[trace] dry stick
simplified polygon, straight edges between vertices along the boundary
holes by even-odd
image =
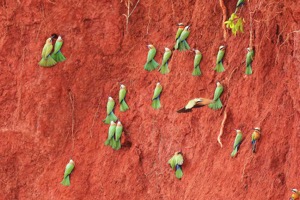
[[[224,32],[223,33],[224,40],[226,43],[227,39],[227,31],[226,27],[225,22],[227,18],[226,6],[225,5],[223,0],[219,0],[220,6],[222,10],[223,19],[222,22],[222,27]]]
[[[126,4],[125,2],[125,4],[127,8],[127,16],[126,14],[122,14],[126,17],[126,32],[128,32],[128,29],[129,19],[132,14],[136,8],[138,4],[140,1],[141,0],[138,0],[131,12],[130,11],[130,5],[132,4],[131,0],[128,0]]]
[[[251,154],[251,156],[247,158],[246,162],[244,164],[242,172],[241,181],[242,181],[245,176],[245,170],[248,163],[251,163],[251,162],[253,158],[253,154]],[[251,160],[248,162],[249,158]]]
[[[74,103],[74,97],[71,91],[69,91],[69,97],[72,108],[72,126],[71,130],[72,136],[72,143],[71,158],[72,158],[74,150],[74,130],[75,122],[74,111],[75,109],[74,106],[75,108]]]
[[[227,113],[225,109],[224,113],[224,117],[221,124],[220,132],[218,136],[217,140],[221,147],[222,149],[222,145],[223,146],[221,141],[221,137],[223,134],[223,133],[225,122],[227,118]]]
[[[93,134],[92,130],[95,123],[95,120],[98,115],[100,108],[100,99],[98,105],[98,106],[94,116],[90,130],[89,129],[90,134],[90,138],[92,138],[92,134]]]
[[[249,12],[250,18],[250,37],[249,42],[249,46],[252,50],[253,44],[253,23],[252,12],[251,11]],[[249,7],[250,9],[250,1],[248,1]]]

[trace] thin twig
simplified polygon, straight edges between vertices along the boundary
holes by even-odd
[[[245,174],[245,170],[248,163],[252,163],[251,162],[253,158],[253,154],[251,154],[250,157],[247,158],[244,164],[242,172],[241,180],[243,180],[244,177],[246,177]],[[247,161],[250,160],[249,162]]]
[[[222,18],[222,22],[223,34],[224,40],[226,43],[227,39],[227,31],[226,27],[225,22],[227,18],[227,14],[226,7],[224,3],[224,0],[219,0],[220,6],[222,10],[223,20]]]
[[[225,122],[227,118],[227,113],[225,109],[223,120],[222,121],[220,130],[217,140],[221,147],[222,149],[222,145],[223,146],[221,141],[221,137],[223,134],[223,133]]]
[[[69,92],[69,97],[72,109],[72,125],[71,129],[72,139],[72,150],[71,157],[73,156],[74,148],[74,133],[75,121],[74,112],[75,108],[74,103],[74,96],[72,92],[70,90]]]
[[[92,130],[94,126],[96,117],[97,117],[100,109],[100,99],[98,105],[98,106],[94,116],[90,130],[89,129],[90,134],[90,138],[92,138],[92,134],[93,134]]]

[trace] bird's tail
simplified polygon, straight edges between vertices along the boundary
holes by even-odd
[[[217,100],[212,103],[209,104],[208,107],[214,110],[217,110],[222,108],[223,106],[221,101],[219,97]]]
[[[201,71],[199,65],[195,67],[194,68],[192,74],[194,76],[200,76],[201,75]]]
[[[56,52],[58,53],[52,53],[51,56],[56,62],[61,62],[65,60],[66,60],[66,59],[62,53],[61,52],[61,51]]]
[[[110,145],[111,138],[107,138],[107,139],[104,144],[107,146],[108,145]]]
[[[114,149],[116,149],[117,143],[117,142],[113,137],[110,141],[110,144],[109,145]]]
[[[176,169],[175,174],[178,179],[181,179],[183,175],[183,172],[180,165],[176,165]]]
[[[119,150],[121,147],[121,143],[120,138],[117,142],[116,140],[115,146],[115,150]]]
[[[235,147],[235,148],[231,154],[231,157],[235,157],[238,151],[238,147]]]
[[[174,47],[175,50],[178,50],[180,41],[178,40],[180,39],[177,39]]]
[[[169,67],[168,69],[168,65],[166,62],[163,66],[162,64],[160,68],[159,69],[159,70],[161,73],[162,74],[168,74],[170,71]]]
[[[70,180],[69,175],[67,176],[62,180],[61,184],[65,186],[70,186]]]
[[[151,71],[155,69],[153,66],[151,61],[149,62],[148,62],[144,65],[144,69],[148,71]]]
[[[108,124],[112,123],[110,122],[112,121],[116,122],[118,118],[117,118],[113,112],[111,112],[111,113],[107,115],[107,116],[103,121],[104,123]]]
[[[183,43],[184,49],[185,50],[190,50],[190,47],[186,40],[185,40],[181,43]]]
[[[252,142],[252,153],[256,153],[256,141],[254,139]]]
[[[218,62],[220,63],[217,63],[215,68],[213,69],[217,72],[221,72],[225,71],[222,61]]]
[[[124,112],[129,109],[129,107],[125,101],[125,99],[123,99],[120,103],[120,111],[123,112]]]
[[[247,66],[246,69],[245,74],[250,75],[252,74],[252,69],[251,65]]]
[[[157,98],[152,100],[152,106],[154,109],[158,109],[161,108],[160,100],[159,97]]]
[[[45,67],[50,67],[55,65],[56,64],[58,63],[49,55],[47,58],[42,58],[40,62],[39,63],[40,66]]]
[[[153,69],[156,69],[159,65],[153,58],[151,61],[151,62]]]

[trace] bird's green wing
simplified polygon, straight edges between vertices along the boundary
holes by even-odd
[[[172,169],[174,169],[176,164],[175,162],[174,155],[168,162],[170,165]]]
[[[190,31],[186,31],[184,30],[181,34],[179,40],[181,41],[186,40],[190,33]]]
[[[123,126],[117,126],[116,129],[115,138],[117,142],[121,137],[123,129]]]
[[[54,48],[54,53],[53,51],[54,54],[58,52],[61,48],[63,43],[62,41],[56,41]]]
[[[252,49],[251,51],[247,53],[246,60],[246,66],[248,66],[252,63],[253,59],[254,52]]]
[[[186,106],[185,105],[185,109],[190,109],[194,107],[196,103],[195,102],[194,100],[190,100]]]
[[[201,61],[202,57],[202,55],[201,54],[197,54],[195,55],[194,64],[194,68],[198,66]]]
[[[65,170],[64,174],[64,178],[69,175],[70,175],[73,169],[74,169],[74,165],[69,163],[68,163]]]
[[[217,55],[217,59],[216,63],[218,63],[222,61],[224,56],[225,52],[224,50],[219,50],[218,54]]]
[[[181,154],[177,154],[175,158],[176,160],[175,164],[176,163],[178,165],[182,165],[183,163],[183,156]]]
[[[168,61],[172,53],[170,52],[172,51],[167,51],[169,52],[165,52],[163,56],[162,65],[161,63],[162,66],[166,64]]]
[[[126,94],[126,90],[127,89],[123,88],[121,90],[120,88],[119,95],[119,103],[121,103],[124,99]]]
[[[151,49],[148,51],[147,62],[149,62],[154,59],[154,58],[156,54],[156,49],[154,48],[152,49]]]
[[[53,45],[51,44],[45,44],[42,52],[42,57],[46,59],[47,57],[51,52],[53,48]]]
[[[108,101],[107,106],[107,114],[109,114],[113,111],[115,103],[115,102],[113,99],[112,101]]]
[[[233,148],[236,148],[237,145],[241,143],[242,139],[242,134],[238,133],[240,134],[237,134],[235,140]]]
[[[153,97],[152,96],[152,100],[156,99],[161,93],[162,89],[162,86],[160,85],[158,86],[156,86]]]
[[[176,40],[179,38],[184,29],[183,28],[179,28],[177,31],[175,39]]]
[[[221,95],[223,91],[223,86],[221,85],[216,87],[213,100],[215,101],[220,98]]]
[[[105,145],[109,145],[111,141],[112,137],[113,138],[116,131],[116,125],[111,125],[109,128],[107,140],[105,141]]]

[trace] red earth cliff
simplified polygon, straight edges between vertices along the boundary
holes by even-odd
[[[245,32],[235,37],[228,31],[228,39],[224,42],[222,24],[222,11],[218,1],[204,0],[158,0],[140,1],[129,18],[128,31],[126,31],[126,19],[127,9],[124,2],[105,0],[98,1],[16,0],[1,0],[0,75],[0,155],[1,199],[184,199],[188,200],[209,199],[253,199],[257,200],[274,199],[288,199],[291,188],[300,188],[299,112],[300,56],[300,8],[298,2],[293,0],[252,0],[241,9],[241,16],[245,18]],[[201,64],[202,76],[193,78],[192,73],[194,53],[175,51],[169,64],[171,71],[169,75],[161,75],[158,71],[148,72],[143,69],[148,51],[146,45],[150,43],[157,47],[156,61],[161,62],[164,47],[173,48],[177,22],[191,23],[191,33],[188,39],[189,46],[197,48],[204,54]],[[120,114],[118,103],[115,112],[123,123],[126,137],[121,150],[115,151],[103,144],[107,136],[108,126],[102,122],[106,115],[106,106],[108,95],[118,100],[119,84],[125,84],[128,90],[127,99],[130,110]],[[63,53],[68,59],[51,68],[43,68],[38,65],[45,40],[53,33],[61,34],[64,39]],[[221,81],[225,88],[222,98],[224,109],[215,111],[205,107],[186,114],[175,113],[190,99],[197,97],[213,97],[216,81]],[[254,75],[244,76],[246,49],[249,45],[250,13],[252,17],[253,42],[256,52],[253,67]],[[177,180],[167,161],[177,150],[182,150],[185,160],[183,168],[184,174],[182,180]],[[218,46],[226,44],[227,48],[224,63],[226,71],[220,74],[213,72]],[[161,98],[162,110],[151,109],[151,99],[155,86],[159,80],[164,88]],[[65,167],[71,156],[76,165],[71,177],[71,187],[65,187],[60,184]],[[235,159],[230,158],[235,134],[234,129],[242,129],[245,139]],[[262,134],[257,154],[251,155],[251,128],[261,126]],[[225,111],[227,115],[222,138],[223,148],[218,144],[217,139]],[[227,17],[235,10],[236,0],[226,1]],[[75,101],[72,115],[71,96]],[[137,2],[133,1],[132,9]]]

